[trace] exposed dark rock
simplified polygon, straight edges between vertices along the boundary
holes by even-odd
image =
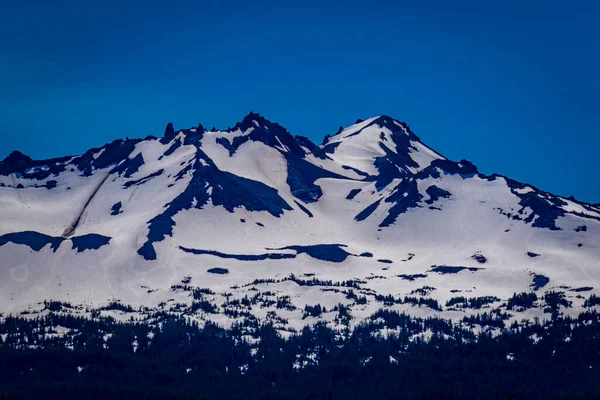
[[[451,193],[436,186],[437,185],[433,185],[426,189],[426,193],[431,197],[429,199],[425,200],[425,203],[429,204],[433,204],[435,202],[440,198],[449,198],[451,195]]]
[[[483,264],[487,262],[487,259],[481,252],[477,252],[471,256],[471,258],[481,264]]]
[[[435,272],[441,274],[455,274],[465,270],[473,272],[475,272],[484,269],[482,268],[471,267],[459,266],[449,266],[441,265],[439,266],[435,265],[431,268],[430,272]]]
[[[534,292],[544,287],[549,283],[550,279],[544,275],[532,273],[531,275],[532,277],[532,282],[530,286]]]
[[[348,194],[346,197],[346,199],[350,200],[354,199],[354,198],[357,194],[361,192],[361,189],[352,189]]]
[[[410,281],[415,281],[413,280],[425,278],[428,276],[425,274],[401,274],[396,276],[400,277],[399,278]]]
[[[229,270],[225,268],[215,267],[216,268],[211,268],[207,270],[208,273],[217,274],[221,274],[221,275],[230,273],[229,272]]]
[[[297,201],[294,201],[297,206],[305,213],[307,214],[309,218],[313,218],[313,215],[307,208]]]
[[[121,210],[122,204],[120,201],[116,203],[111,207],[111,215],[117,215],[123,212]]]
[[[18,232],[10,233],[0,236],[0,247],[10,242],[16,244],[25,245],[35,251],[39,251],[47,245],[55,252],[57,251],[63,241],[67,240],[71,240],[73,249],[77,250],[78,253],[92,249],[97,249],[109,243],[112,238],[96,234],[88,234],[80,236],[76,236],[69,239],[51,236],[37,232],[31,231]]]

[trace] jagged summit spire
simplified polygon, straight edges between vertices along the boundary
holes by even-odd
[[[250,113],[245,116],[242,120],[235,125],[235,128],[238,128],[242,130],[246,130],[252,127],[266,127],[274,125],[279,125],[272,122],[267,119],[258,113],[250,111]]]
[[[25,162],[29,162],[33,160],[28,156],[17,150],[13,150],[3,161],[2,159],[2,163],[6,163]]]
[[[0,174],[5,174],[23,170],[29,167],[34,164],[34,160],[19,151],[15,150],[8,155],[4,160],[0,161]]]
[[[169,122],[166,127],[165,129],[164,136],[167,137],[173,136],[175,134],[174,127],[172,122]]]
[[[259,113],[255,113],[252,111],[251,111],[244,117],[244,121],[246,119],[259,119],[263,118]]]
[[[163,144],[169,143],[175,136],[175,132],[174,127],[172,122],[169,122],[166,127],[165,130],[163,137],[159,141]]]

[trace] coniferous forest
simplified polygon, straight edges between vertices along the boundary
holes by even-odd
[[[251,321],[238,324],[227,330],[210,323],[200,327],[179,316],[155,315],[155,323],[120,322],[104,317],[89,319],[56,313],[36,318],[6,317],[0,325],[0,390],[2,399],[327,399],[471,399],[600,399],[600,314],[591,310],[574,319],[556,316],[549,322],[525,322],[499,328],[491,317],[477,317],[458,324],[436,318],[422,319],[381,309],[367,322],[353,329],[334,330],[320,323],[293,334],[282,335],[271,325]],[[344,318],[344,309],[339,309],[340,319]]]

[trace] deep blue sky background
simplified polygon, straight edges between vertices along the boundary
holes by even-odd
[[[37,159],[79,153],[117,138],[161,135],[170,120],[180,129],[202,122],[207,128],[232,126],[251,110],[319,143],[325,135],[360,118],[386,114],[407,122],[424,142],[451,159],[469,158],[485,173],[498,172],[562,195],[573,195],[584,201],[600,202],[599,128],[600,122],[600,1],[419,2],[359,1],[284,2],[280,1],[54,1],[34,2],[25,0],[1,5],[0,42],[0,159],[16,148]]]

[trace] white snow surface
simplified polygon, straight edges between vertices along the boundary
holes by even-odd
[[[561,311],[574,316],[583,310],[583,297],[600,293],[600,210],[594,206],[562,198],[564,214],[556,218],[556,230],[533,226],[540,217],[536,215],[533,223],[523,221],[535,210],[521,205],[519,197],[538,190],[529,186],[511,191],[506,180],[446,173],[416,178],[420,201],[400,214],[391,226],[379,226],[397,202],[389,201],[396,187],[430,166],[433,161],[446,159],[416,139],[407,150],[395,147],[390,128],[376,124],[377,116],[342,130],[325,144],[339,143],[326,159],[308,153],[303,159],[338,176],[315,180],[323,195],[315,202],[304,202],[296,197],[288,183],[287,148],[278,137],[276,147],[254,140],[245,141],[232,155],[217,139],[241,137],[262,128],[255,119],[250,130],[204,132],[200,145],[183,145],[167,156],[162,155],[173,143],[194,132],[181,132],[165,145],[152,138],[138,142],[129,158],[141,153],[144,163],[129,179],[111,171],[114,166],[94,170],[86,177],[75,167],[38,181],[24,178],[18,172],[0,177],[0,235],[32,231],[59,238],[86,203],[99,184],[107,177],[85,209],[73,236],[96,234],[110,237],[109,245],[77,252],[67,239],[55,251],[48,245],[37,251],[24,244],[0,241],[0,313],[6,315],[29,311],[38,316],[44,300],[56,300],[84,306],[70,311],[85,314],[86,308],[100,308],[115,300],[134,308],[167,309],[177,303],[192,304],[191,292],[171,288],[189,277],[189,286],[213,291],[203,297],[217,307],[217,313],[195,312],[192,318],[214,321],[226,327],[236,319],[223,314],[229,301],[257,295],[274,301],[288,297],[293,309],[257,304],[245,310],[262,320],[278,317],[280,329],[299,329],[322,320],[335,326],[337,313],[331,310],[341,303],[348,306],[355,325],[386,305],[374,299],[376,294],[437,299],[443,311],[399,303],[388,307],[418,316],[438,315],[455,320],[487,310],[449,309],[444,304],[453,297],[495,296],[500,300],[487,308],[498,307],[515,293],[530,292],[534,274],[548,276],[549,283],[537,291],[539,298],[548,290],[562,290],[574,306]],[[176,178],[177,174],[193,162],[200,149],[219,170],[271,186],[290,207],[277,217],[266,211],[252,211],[242,205],[231,212],[210,200],[204,207],[184,209],[173,215],[173,234],[153,243],[158,258],[148,261],[136,252],[147,241],[149,222],[190,185],[194,168]],[[181,247],[215,251],[229,255],[296,254],[295,250],[270,250],[290,246],[307,246],[322,244],[340,244],[351,255],[341,262],[325,261],[303,253],[291,258],[250,261],[181,251]],[[385,188],[378,190],[373,181],[343,165],[375,177],[379,172],[374,160],[385,155],[380,145],[383,136],[390,151],[407,153],[418,166],[403,169]],[[539,307],[521,312],[504,310],[516,319],[550,316]],[[332,286],[301,286],[288,278],[291,274],[300,279],[332,281]],[[443,274],[431,271],[434,266],[462,266],[476,269]],[[327,310],[319,316],[303,318],[305,306],[319,304]],[[434,200],[426,191],[433,185],[452,195]],[[379,200],[376,210],[359,222],[354,217]],[[165,172],[140,184],[125,186],[125,182],[139,180],[161,170]],[[347,296],[349,290],[368,299],[366,304],[358,304]],[[346,281],[356,281],[359,289],[334,285]],[[424,287],[434,288],[425,297],[413,291]],[[121,201],[120,214],[111,215],[111,207]],[[215,274],[208,271],[215,267],[226,269],[228,274]],[[472,256],[481,253],[488,260],[481,264]],[[53,179],[57,186],[51,189],[40,186]],[[352,199],[346,199],[351,191],[361,189]],[[312,214],[311,218],[298,206],[298,202]],[[583,287],[592,287],[583,293],[572,290]],[[411,281],[398,276],[418,276]],[[369,252],[373,257],[357,256]],[[405,126],[393,121],[400,130]]]

